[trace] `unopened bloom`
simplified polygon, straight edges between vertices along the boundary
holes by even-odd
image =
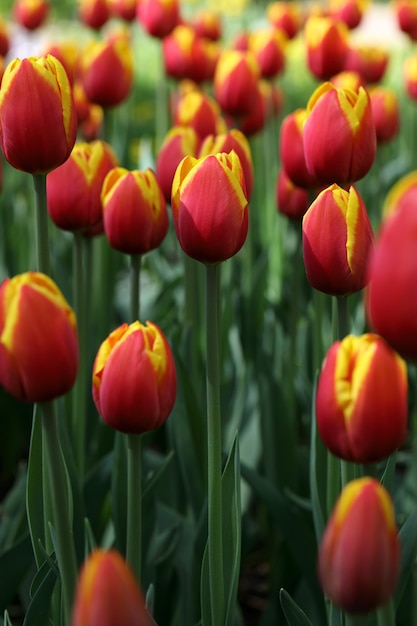
[[[370,87],[369,94],[371,101],[377,140],[380,144],[391,140],[398,134],[400,125],[400,109],[398,96],[396,91],[392,88],[381,85]]]
[[[344,23],[331,17],[313,15],[308,18],[304,28],[304,32],[307,60],[307,64],[310,70],[315,77],[321,80],[327,80],[332,76],[344,69],[344,64],[348,48],[348,29]]]
[[[113,429],[126,433],[143,433],[157,428],[163,424],[170,415],[175,402],[177,385],[175,365],[171,349],[165,336],[155,324],[148,322],[144,325],[136,321],[129,325],[125,323],[112,332],[100,346],[93,365],[92,386],[92,394],[97,409],[104,422]]]
[[[366,464],[380,461],[388,457],[402,445],[407,435],[408,410],[407,401],[407,370],[405,362],[379,335],[368,333],[360,336],[350,335],[332,345],[327,354],[319,378],[316,399],[316,414],[318,431],[327,448],[337,457],[353,462]]]
[[[268,4],[266,10],[266,16],[268,20],[276,29],[280,29],[284,31],[289,39],[291,39],[295,37],[299,30],[302,22],[301,12],[297,3],[291,2],[286,2],[282,0],[277,0]]]
[[[353,186],[346,190],[334,184],[321,192],[310,206],[303,219],[303,248],[304,262],[308,281],[315,289],[333,295],[346,295],[363,289],[367,283],[367,264],[374,240],[372,229],[364,202]]]
[[[93,29],[100,29],[109,19],[111,15],[110,8],[108,0],[78,0],[78,15],[81,22]]]
[[[403,65],[403,73],[405,90],[408,96],[413,100],[417,100],[417,54],[414,53],[406,58]]]
[[[159,246],[165,237],[168,229],[168,216],[165,199],[154,172],[149,168],[144,171],[136,170],[130,171],[121,167],[117,167],[109,171],[104,181],[101,194],[101,199],[103,210],[104,229],[108,240],[112,247],[127,254],[143,254]]]
[[[166,135],[157,156],[156,167],[156,173],[158,181],[167,203],[171,203],[171,198],[172,184],[176,169],[181,161],[185,156],[197,156],[201,141],[196,132],[191,126],[174,126]]]
[[[197,83],[200,83],[213,77],[219,52],[214,42],[204,39],[198,35],[193,27],[189,25],[181,24],[174,28],[172,32],[164,38],[162,42],[165,71],[167,75],[178,80],[183,79],[189,79]]]
[[[381,47],[373,45],[356,45],[349,48],[345,62],[345,70],[352,70],[358,72],[362,77],[366,84],[379,82],[383,77],[387,68],[389,60],[389,56],[387,50]]]
[[[61,229],[76,232],[87,232],[94,228],[102,232],[102,210],[100,196],[103,182],[107,174],[118,162],[117,158],[110,145],[103,141],[97,140],[90,143],[84,142],[76,143],[67,161],[48,175],[47,180],[47,196],[48,212],[55,225]]]
[[[399,179],[397,181],[389,190],[385,198],[382,211],[384,219],[403,207],[404,206],[411,205],[416,206],[417,200],[417,170],[413,170]]]
[[[238,156],[233,150],[230,154],[222,153],[201,158],[185,157],[178,166],[172,186],[172,207],[175,230],[181,247],[188,256],[204,263],[216,263],[227,260],[239,251],[246,239],[248,227],[248,203],[246,195],[243,170]]]
[[[395,14],[400,30],[409,36],[412,41],[417,41],[417,6],[414,0],[395,0],[393,4]]]
[[[6,391],[21,401],[38,402],[48,401],[67,393],[72,387],[76,378],[78,367],[78,349],[77,326],[74,312],[55,283],[46,275],[36,272],[26,272],[10,279],[6,278],[0,285],[0,383]]]
[[[296,186],[304,188],[310,188],[319,186],[316,177],[307,168],[304,152],[303,131],[305,122],[307,118],[307,110],[299,108],[288,114],[284,119],[280,127],[279,148],[280,158],[283,166],[288,176]]]
[[[33,174],[46,173],[65,162],[71,152],[76,139],[77,121],[70,83],[62,64],[52,55],[38,58],[32,57],[21,60],[17,59],[10,62],[4,73],[0,93],[0,145],[7,161],[15,168]]]
[[[221,54],[217,63],[214,79],[214,95],[222,110],[226,113],[232,116],[240,116],[248,114],[254,106],[256,99],[258,81],[260,77],[260,70],[259,65],[252,52],[248,51],[230,50],[224,50]]]
[[[304,152],[307,168],[317,179],[322,184],[336,183],[341,184],[353,183],[365,176],[373,164],[376,152],[376,134],[370,99],[367,91],[360,87],[358,93],[342,88],[337,88],[328,81],[317,88],[309,100],[307,107],[307,117],[303,129]]]
[[[202,140],[209,135],[213,134],[217,134],[225,130],[226,125],[221,113],[218,103],[206,93],[198,90],[192,90],[181,96],[176,104],[173,117],[175,125],[181,126],[192,127],[195,131],[200,139]]]
[[[154,37],[162,39],[171,33],[180,21],[179,0],[139,0],[137,4],[137,9],[136,16],[138,21],[147,33]]]
[[[15,0],[13,7],[13,16],[18,24],[31,31],[36,29],[44,23],[49,13],[49,4],[47,0]]]
[[[199,9],[196,13],[192,21],[192,24],[198,36],[214,41],[218,41],[221,37],[223,29],[221,17],[218,11],[210,9]]]
[[[363,15],[368,5],[368,0],[330,0],[330,12],[331,16],[343,22],[350,29],[354,29],[361,23]]]
[[[127,98],[130,93],[133,82],[133,54],[130,44],[124,39],[120,38],[112,41],[93,41],[87,45],[81,56],[81,80],[87,97],[90,101],[103,107],[112,107],[118,105]]]
[[[286,48],[287,38],[283,31],[273,28],[263,28],[255,31],[249,38],[249,48],[253,53],[260,69],[260,73],[263,78],[273,78],[280,74],[285,69],[286,56]]]
[[[128,22],[132,22],[136,18],[137,0],[109,0],[112,14]]]
[[[72,86],[77,72],[79,59],[78,56],[79,51],[78,46],[75,41],[68,40],[66,41],[56,41],[47,43],[43,51],[43,57],[49,54],[53,56],[61,62],[66,72]]]
[[[306,189],[296,186],[283,168],[281,168],[277,177],[275,193],[276,193],[276,204],[278,212],[290,219],[296,221],[301,221],[308,208],[309,202],[309,195]]]
[[[78,577],[72,615],[72,626],[118,626],[122,624],[132,626],[151,626],[151,619],[146,609],[144,598],[141,590],[130,567],[120,554],[114,550],[95,549],[86,559],[81,569]]]
[[[319,548],[318,569],[320,581],[326,594],[338,607],[350,613],[367,613],[386,603],[394,592],[399,578],[400,562],[400,545],[396,527],[394,506],[388,491],[375,479],[366,477],[348,483],[340,495],[326,528]]]

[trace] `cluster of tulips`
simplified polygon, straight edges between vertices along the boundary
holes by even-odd
[[[56,557],[62,592],[62,623],[75,626],[150,625],[153,621],[141,587],[141,436],[162,426],[172,413],[178,391],[174,353],[163,329],[164,320],[140,322],[140,259],[161,245],[172,224],[184,256],[204,265],[206,276],[207,440],[207,545],[202,566],[202,625],[232,626],[239,577],[240,533],[234,539],[232,568],[222,555],[227,537],[223,516],[230,513],[224,496],[218,343],[220,267],[242,249],[250,227],[249,206],[256,177],[249,139],[282,113],[285,98],[276,80],[284,72],[288,45],[296,36],[304,36],[307,66],[319,84],[304,107],[290,112],[280,120],[279,148],[280,165],[275,192],[278,212],[301,225],[305,272],[311,288],[334,298],[337,331],[319,372],[314,404],[314,421],[327,453],[326,510],[315,500],[314,508],[320,584],[330,602],[349,616],[377,611],[378,624],[394,625],[393,597],[401,572],[401,548],[388,477],[380,480],[379,467],[388,466],[409,435],[408,369],[417,357],[417,263],[415,253],[417,174],[412,172],[399,180],[388,195],[377,236],[356,184],[370,172],[379,146],[397,136],[400,121],[398,93],[380,84],[390,59],[386,50],[352,44],[349,38],[369,6],[364,0],[332,0],[327,10],[305,15],[295,3],[272,2],[264,15],[269,27],[241,34],[230,47],[221,46],[222,24],[218,15],[208,11],[186,21],[176,0],[81,0],[78,5],[79,20],[96,34],[112,19],[139,23],[145,34],[161,40],[165,78],[176,86],[168,106],[172,123],[156,153],[155,169],[127,169],[105,135],[108,112],[131,96],[136,72],[132,30],[111,31],[95,37],[80,50],[72,43],[53,42],[37,56],[5,62],[0,91],[0,145],[7,164],[34,177],[36,267],[0,283],[0,384],[18,400],[35,404],[34,429],[41,428],[46,468],[43,536],[31,537],[39,571],[45,562],[37,544]],[[80,475],[85,471],[86,393],[90,381],[94,406],[106,425],[121,435],[127,461],[127,543],[125,556],[114,549],[90,549],[81,567],[74,549],[70,491],[57,426],[56,400],[74,389],[74,454]],[[130,318],[101,338],[90,373],[87,346],[91,326],[86,251],[91,240],[104,235],[104,243],[131,260]],[[48,220],[73,236],[77,291],[71,307],[55,281],[48,240]],[[15,0],[13,18],[23,27],[31,31],[45,23],[50,9],[47,0]],[[417,40],[417,10],[412,1],[396,0],[393,10],[401,30]],[[364,313],[369,331],[358,336],[350,333],[349,299],[363,290]],[[410,98],[417,98],[415,59],[404,64],[405,87]],[[238,507],[240,478],[235,445],[226,464],[234,467],[233,506]],[[0,54],[5,60],[11,46],[6,22],[0,22]],[[51,617],[57,621],[61,612],[51,603]]]

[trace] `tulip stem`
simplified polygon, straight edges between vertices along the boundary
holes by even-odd
[[[221,420],[220,403],[220,373],[219,344],[219,264],[206,264],[206,364],[207,403],[208,489],[208,549],[209,579],[211,606],[211,626],[224,626],[223,546],[222,521],[222,490],[221,486],[222,464]]]
[[[48,236],[48,216],[47,209],[46,186],[46,174],[33,175],[35,198],[35,222],[37,270],[48,275],[50,274],[49,241]]]
[[[345,626],[367,626],[368,622],[368,616],[366,615],[360,615],[346,614],[345,619]]]
[[[61,580],[63,597],[63,605],[65,618],[64,625],[69,626],[75,585],[77,574],[77,569],[71,519],[70,510],[70,497],[67,472],[59,438],[54,402],[41,403],[43,440],[45,447],[46,459],[47,463],[46,474],[49,482],[51,501],[51,519],[47,520],[55,529],[56,553]]]
[[[350,332],[350,326],[349,303],[349,298],[346,296],[340,296],[336,298],[337,308],[337,327],[338,339],[341,340],[347,336]]]
[[[376,610],[376,618],[377,626],[395,626],[396,622],[395,617],[395,607],[393,599],[390,599],[385,605]]]
[[[130,323],[139,320],[140,310],[140,282],[141,260],[141,255],[132,254],[130,257],[131,262],[130,271]]]
[[[127,437],[128,446],[127,447],[127,538],[126,557],[137,579],[139,584],[141,580],[141,562],[142,540],[142,491],[141,487],[142,479],[142,435],[138,434],[129,434]]]
[[[79,372],[73,390],[73,412],[72,421],[74,441],[76,442],[75,450],[76,458],[80,479],[82,480],[85,469],[85,444],[86,422],[86,397],[87,365],[86,360],[87,354],[86,349],[87,345],[86,328],[86,284],[85,277],[83,236],[79,233],[75,233],[74,238],[74,255],[73,259],[74,269],[73,291],[74,307],[77,319],[79,342]]]

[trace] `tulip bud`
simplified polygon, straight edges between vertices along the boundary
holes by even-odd
[[[401,209],[397,209],[392,216],[385,219],[379,232],[374,250],[370,258],[368,275],[369,283],[366,296],[366,307],[368,320],[373,330],[385,338],[392,347],[406,359],[417,360],[417,295],[415,287],[417,279],[417,258],[415,252],[417,233],[417,214],[414,203],[407,202]]]
[[[356,93],[359,93],[359,88],[364,86],[364,81],[361,75],[357,72],[349,70],[345,70],[340,72],[331,78],[330,81],[335,87],[340,88],[347,89]]]
[[[395,212],[399,210],[404,206],[411,205],[415,206],[417,202],[417,170],[413,170],[399,179],[390,189],[387,194],[383,206],[383,217],[384,219],[391,215]]]
[[[303,219],[303,251],[305,268],[308,280],[315,289],[333,295],[347,295],[363,289],[367,282],[367,262],[374,241],[372,229],[364,202],[353,186],[346,190],[334,184],[321,192],[310,206]]]
[[[45,0],[15,0],[13,7],[13,15],[16,22],[28,30],[31,31],[35,30],[43,24],[48,16],[49,12],[49,3]]]
[[[110,0],[110,5],[111,13],[117,17],[118,17],[126,22],[132,22],[136,17],[137,0]]]
[[[137,4],[137,11],[136,15],[137,19],[147,33],[154,37],[162,39],[171,33],[180,21],[179,0],[139,0]]]
[[[181,247],[188,256],[204,263],[217,263],[228,259],[238,252],[246,239],[248,226],[248,208],[243,171],[238,155],[233,151],[228,154],[222,153],[201,158],[185,157],[181,162],[175,174],[172,189],[172,207],[175,230]]]
[[[361,75],[363,80],[366,84],[371,83],[376,83],[382,80],[387,68],[389,59],[388,52],[384,49],[376,46],[368,45],[362,45],[360,46],[350,47],[345,62],[345,70],[352,70],[357,72]]]
[[[129,566],[119,553],[114,550],[95,549],[87,558],[82,567],[78,578],[72,616],[72,626],[118,626],[122,625],[137,626],[151,626],[152,621],[147,611],[142,593]]]
[[[417,41],[417,6],[414,0],[395,0],[393,4],[395,14],[400,30],[409,36],[412,41]]]
[[[110,145],[103,141],[98,140],[90,143],[80,142],[75,144],[74,148],[68,160],[61,166],[49,174],[47,178],[47,196],[48,212],[55,225],[61,229],[74,232],[85,231],[99,227],[102,232],[102,210],[100,196],[103,182],[108,172],[117,165],[117,158]]]
[[[111,41],[92,41],[85,49],[81,59],[81,78],[87,98],[92,102],[103,107],[112,107],[118,105],[128,97],[133,83],[133,54],[129,44],[124,38]]]
[[[244,115],[240,118],[239,125],[242,132],[248,137],[260,132],[273,117],[280,111],[282,103],[282,92],[277,85],[273,85],[272,82],[265,79],[260,79],[256,88],[255,103],[253,107],[249,113]]]
[[[367,6],[368,2],[367,0],[330,0],[330,15],[334,18],[343,22],[351,30],[357,27],[361,23],[363,15]]]
[[[159,186],[155,173],[150,169],[143,171],[136,170],[132,171],[119,167],[111,170],[106,177],[103,184],[101,195],[105,233],[109,242],[112,247],[126,254],[143,254],[159,246],[165,237],[168,229],[168,215],[164,196]]]
[[[111,333],[100,346],[93,365],[92,392],[96,407],[104,422],[113,429],[126,433],[143,433],[158,428],[166,421],[174,405],[177,387],[175,366],[173,356],[167,340],[162,332],[156,325],[149,322],[144,325],[137,321],[129,325],[125,323]]]
[[[296,186],[304,188],[313,188],[318,186],[318,182],[314,175],[307,169],[304,153],[303,131],[304,125],[307,115],[306,109],[297,109],[285,117],[281,125],[279,143],[280,158],[284,169],[291,180]]]
[[[77,327],[74,313],[55,283],[46,275],[35,272],[27,272],[10,279],[5,279],[0,286],[0,383],[6,391],[19,400],[31,402],[42,402],[51,400],[68,392],[74,384],[78,368],[78,350]]]
[[[200,140],[196,132],[192,127],[182,126],[174,126],[167,134],[158,153],[156,164],[156,173],[158,181],[167,203],[171,202],[172,183],[176,169],[181,161],[186,156],[197,156],[200,144]]]
[[[214,91],[215,97],[223,111],[232,116],[240,116],[250,113],[256,101],[257,86],[260,75],[260,68],[254,56],[250,51],[244,52],[237,50],[225,50],[221,54],[217,63],[214,79]]]
[[[280,29],[284,31],[289,39],[293,39],[297,34],[301,25],[301,13],[299,8],[296,3],[290,2],[285,2],[281,0],[276,0],[267,5],[266,14],[268,20],[276,29]]]
[[[6,68],[0,89],[0,145],[7,161],[15,168],[32,174],[46,173],[65,162],[72,150],[76,139],[77,121],[70,83],[62,64],[52,55],[40,58],[14,59]]]
[[[400,119],[400,112],[399,101],[397,93],[394,89],[388,87],[382,86],[374,86],[369,89],[369,94],[372,106],[372,110],[376,132],[377,142],[384,143],[393,139],[399,133]]]
[[[63,41],[59,42],[51,42],[45,46],[42,56],[46,56],[49,54],[53,56],[61,62],[66,72],[71,85],[73,85],[78,66],[78,45],[73,41]]]
[[[107,0],[78,0],[78,14],[81,22],[93,29],[99,30],[110,18],[110,8]]]
[[[84,141],[89,142],[93,141],[99,138],[102,133],[104,114],[103,108],[99,105],[90,103],[87,115],[85,119],[83,119],[79,126],[80,134]]]
[[[319,549],[318,568],[320,581],[326,594],[338,606],[345,611],[352,613],[367,613],[386,603],[394,592],[399,578],[400,560],[400,548],[396,525],[394,508],[390,495],[382,485],[373,478],[366,477],[348,483],[341,493],[325,530]]]
[[[218,55],[218,50],[214,43],[198,36],[192,26],[181,24],[174,28],[172,32],[163,39],[163,56],[166,75],[176,79],[190,79],[197,83],[200,83],[213,77]]]
[[[195,131],[200,139],[202,140],[209,135],[221,133],[225,131],[226,125],[217,102],[207,94],[198,90],[194,90],[187,93],[180,98],[176,105],[174,113],[174,125],[192,127]]]
[[[331,77],[344,69],[344,64],[348,48],[348,29],[344,23],[331,17],[326,17],[313,15],[308,18],[304,28],[304,32],[307,60],[307,64],[310,70],[315,77],[321,80],[327,80]]]
[[[408,96],[413,100],[417,100],[417,55],[415,53],[405,59],[403,66],[403,72],[405,85],[405,89]]]
[[[260,73],[263,78],[271,78],[275,77],[283,71],[285,67],[285,47],[287,42],[287,38],[283,32],[274,28],[256,30],[249,38],[249,48],[253,53],[260,69]]]
[[[278,212],[292,220],[297,221],[301,221],[308,208],[309,202],[309,194],[305,189],[296,186],[289,177],[284,169],[281,169],[278,175],[276,185],[276,203]]]
[[[405,362],[379,335],[368,333],[358,337],[350,335],[332,345],[328,352],[319,377],[316,399],[316,414],[318,430],[325,445],[334,455],[345,460],[366,464],[381,461],[397,450],[403,443],[407,434],[408,407],[407,402],[407,370]]]
[[[309,100],[307,108],[308,115],[303,128],[304,151],[307,168],[322,184],[329,184],[333,183],[344,184],[355,182],[363,177],[368,172],[372,165],[376,154],[376,134],[370,99],[365,89],[359,88],[358,93],[342,88],[337,88],[329,82],[318,87]]]
[[[222,24],[220,15],[217,11],[210,9],[199,9],[193,19],[193,26],[198,36],[213,41],[218,41],[222,35]]]

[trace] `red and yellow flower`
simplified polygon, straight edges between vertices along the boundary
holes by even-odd
[[[266,16],[268,20],[276,29],[280,29],[284,31],[289,39],[293,39],[299,31],[302,23],[302,15],[298,3],[291,2],[287,2],[280,0],[279,0],[268,3],[266,10]]]
[[[316,178],[307,168],[304,152],[303,132],[304,126],[307,116],[307,110],[299,108],[287,115],[284,119],[281,125],[279,141],[279,148],[280,158],[287,175],[297,187],[308,188],[318,187],[318,182]]]
[[[186,156],[197,156],[201,141],[196,132],[192,127],[184,126],[174,126],[166,135],[157,156],[156,167],[156,173],[158,181],[167,203],[171,203],[172,182],[177,168],[182,159]]]
[[[218,103],[206,93],[199,90],[191,90],[180,97],[176,104],[173,117],[175,125],[180,126],[192,127],[201,140],[205,139],[208,135],[217,134],[226,131],[226,124],[222,116]]]
[[[287,37],[283,31],[273,28],[265,28],[254,31],[249,40],[249,50],[252,51],[259,66],[261,77],[270,79],[277,76],[284,70],[286,61],[286,51]]]
[[[51,400],[64,394],[71,389],[75,381],[78,369],[78,344],[76,319],[74,313],[56,284],[46,275],[36,272],[26,272],[10,279],[6,278],[0,285],[0,383],[6,391],[19,400],[31,402],[42,402]]]
[[[259,65],[252,52],[248,51],[232,50],[224,50],[221,54],[217,63],[214,79],[214,95],[222,110],[226,113],[232,116],[241,116],[250,113],[256,101],[257,88],[260,75],[260,70]]]
[[[366,84],[370,84],[377,83],[382,80],[387,69],[389,61],[389,55],[386,49],[375,45],[365,45],[361,45],[351,46],[348,51],[345,63],[345,70],[350,70],[357,71],[362,77]]]
[[[366,477],[348,483],[341,493],[325,530],[319,549],[318,570],[321,583],[326,594],[338,607],[350,613],[367,613],[386,603],[394,592],[399,578],[400,564],[400,545],[396,527],[394,506],[388,491],[375,479]]]
[[[15,0],[13,7],[13,15],[16,22],[28,30],[35,30],[43,24],[48,17],[50,8],[48,0]]]
[[[99,30],[110,19],[111,15],[110,6],[108,0],[78,0],[78,15],[81,22],[93,29]]]
[[[327,80],[332,76],[343,70],[348,48],[348,28],[343,22],[329,16],[324,16],[312,15],[307,19],[304,29],[304,33],[307,64],[310,70],[315,77],[321,80]]]
[[[139,0],[137,4],[137,9],[136,16],[138,21],[147,33],[154,37],[162,39],[171,33],[180,21],[179,0]]]
[[[169,416],[175,403],[177,384],[175,365],[171,349],[165,336],[156,324],[147,321],[145,326],[136,320],[129,325],[125,323],[113,331],[100,346],[93,365],[92,390],[93,398],[98,412],[106,424],[112,428],[121,432],[138,434],[154,430],[163,424]]]
[[[398,134],[400,126],[400,108],[398,94],[394,89],[383,85],[379,85],[368,88],[372,106],[372,110],[376,132],[377,142],[382,143],[392,140]]]
[[[309,202],[309,195],[306,189],[296,186],[282,167],[278,174],[276,184],[276,204],[278,212],[290,219],[296,221],[301,221],[308,208]]]

